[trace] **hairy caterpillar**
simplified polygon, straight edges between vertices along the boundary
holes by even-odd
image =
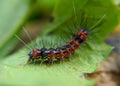
[[[84,42],[87,38],[89,34],[96,26],[100,25],[101,22],[105,16],[105,14],[93,27],[89,29],[83,28],[79,29],[75,35],[64,45],[56,48],[50,48],[48,49],[44,47],[39,49],[37,48],[35,48],[31,51],[30,51],[28,55],[29,57],[28,63],[34,63],[32,62],[43,63],[52,64],[54,62],[60,62],[64,60],[64,59],[68,59],[71,55],[75,53],[76,49],[77,49],[81,46],[79,45]]]
[[[79,48],[80,44],[86,40],[88,35],[88,33],[87,29],[82,29],[78,31],[76,35],[74,35],[74,37],[70,39],[70,41],[64,45],[60,47],[54,48],[48,48],[50,49],[44,48],[38,49],[36,48],[32,50],[34,51],[32,51],[28,54],[29,56],[29,61],[35,61],[33,60],[37,59],[41,62],[42,61],[43,62],[47,62],[51,64],[52,62],[56,60],[57,61],[62,61],[62,60],[70,57],[70,55],[74,53],[77,48]]]

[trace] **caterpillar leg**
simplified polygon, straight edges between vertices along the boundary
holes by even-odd
[[[53,59],[49,59],[48,64],[51,65],[53,64]]]

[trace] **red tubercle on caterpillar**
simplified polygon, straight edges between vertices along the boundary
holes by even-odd
[[[75,49],[74,50],[78,48],[79,48],[79,46],[80,44],[76,41],[72,39],[71,39],[70,43],[72,44],[70,45],[73,45]]]
[[[50,51],[49,56],[48,54],[49,58],[50,59],[54,59],[55,55],[53,51]]]
[[[87,36],[84,32],[80,31],[78,31],[77,35],[78,33],[78,35],[83,37],[84,40],[86,40]]]
[[[65,51],[65,57],[68,58],[70,56],[71,52],[67,49]]]
[[[34,50],[33,48],[32,54],[35,59],[38,59],[39,57],[38,49],[36,47]]]
[[[73,46],[69,45],[69,43],[65,44],[69,46],[69,51],[71,54],[75,52],[75,50]]]
[[[60,50],[59,50],[56,56],[58,60],[62,60],[63,59],[63,55],[64,55],[62,51]]]

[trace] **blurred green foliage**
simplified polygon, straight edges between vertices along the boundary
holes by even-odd
[[[19,32],[19,31],[25,22],[29,14],[30,9],[32,4],[30,0],[12,0],[4,1],[6,0],[1,0],[0,3],[0,49],[1,53],[0,51],[1,56],[0,57],[2,57],[8,53],[8,51],[9,51],[13,48],[15,44],[14,44],[16,40],[14,38],[15,33]]]

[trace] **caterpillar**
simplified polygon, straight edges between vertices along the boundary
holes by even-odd
[[[69,58],[71,54],[72,54],[76,51],[75,50],[79,48],[80,44],[84,42],[87,38],[88,37],[88,33],[89,33],[87,29],[80,29],[77,33],[77,34],[72,37],[69,42],[68,42],[64,45],[60,47],[54,48],[48,48],[50,49],[45,48],[37,49],[39,48],[35,48],[27,55],[29,55],[29,59],[28,62],[32,61],[32,63],[35,59],[36,60],[40,62],[46,62],[50,64],[54,62],[53,61],[61,62],[62,61],[65,59]]]
[[[79,48],[81,43],[82,43],[87,39],[89,34],[97,27],[101,25],[103,22],[102,22],[105,16],[106,15],[103,15],[96,24],[92,26],[92,27],[88,29],[86,28],[82,28],[78,30],[76,34],[72,35],[74,36],[72,37],[71,38],[65,45],[55,48],[50,48],[48,49],[44,47],[39,49],[38,48],[34,48],[33,50],[28,53],[29,58],[27,63],[43,63],[52,64],[54,62],[61,62],[65,60],[65,59],[69,59],[71,55],[73,55],[78,48]]]

